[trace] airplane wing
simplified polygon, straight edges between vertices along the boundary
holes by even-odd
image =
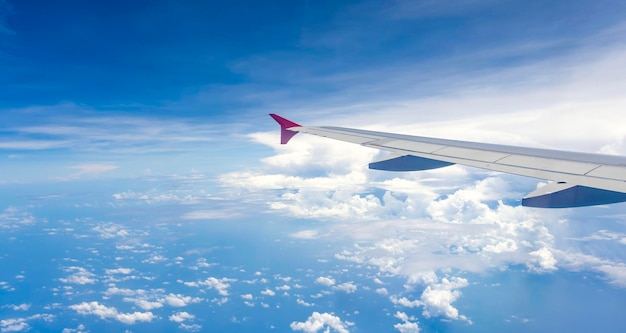
[[[442,139],[328,126],[314,127],[301,125],[274,114],[269,115],[281,125],[281,143],[286,144],[296,133],[305,133],[353,143],[391,152],[390,158],[368,164],[370,169],[393,171],[414,171],[438,168],[458,164],[553,181],[522,198],[522,206],[548,208],[561,208],[587,206],[622,202],[626,201],[626,157],[523,147]]]

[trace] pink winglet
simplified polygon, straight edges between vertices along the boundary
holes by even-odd
[[[287,144],[288,141],[299,132],[288,130],[288,128],[296,127],[300,127],[302,126],[298,124],[275,114],[269,114],[281,127],[281,144]]]

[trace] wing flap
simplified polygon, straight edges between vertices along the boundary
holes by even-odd
[[[478,161],[483,162],[489,162],[493,163],[510,155],[506,153],[492,151],[458,147],[449,146],[433,152],[434,155],[442,156],[459,158]]]
[[[569,173],[570,174],[583,175],[599,167],[599,165],[589,163],[555,159],[522,155],[511,155],[500,160],[496,164],[508,165],[512,165],[532,169]]]
[[[619,166],[603,165],[586,173],[587,176],[621,180],[626,182],[626,166]]]

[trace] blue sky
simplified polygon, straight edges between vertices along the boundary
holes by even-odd
[[[0,1],[0,267],[1,332],[37,330],[98,331],[108,327],[146,331],[164,330],[197,331],[218,327],[225,331],[305,331],[367,332],[368,328],[405,333],[445,331],[546,331],[601,327],[606,331],[621,331],[624,322],[615,311],[626,306],[626,221],[623,204],[566,210],[539,210],[520,207],[520,199],[541,181],[457,166],[417,173],[393,173],[367,170],[367,164],[383,154],[366,148],[298,134],[287,146],[280,146],[278,126],[266,114],[275,112],[302,124],[343,126],[474,141],[625,155],[626,90],[626,4],[621,1],[283,1],[279,2],[141,1]]]
[[[374,124],[390,126],[469,119],[512,112],[510,103],[519,104],[517,112],[563,102],[569,93],[578,97],[577,89],[563,88],[574,69],[614,51],[621,42],[623,3],[616,1],[543,2],[539,1],[489,1],[299,2],[289,1],[276,3],[180,1],[56,3],[33,1],[1,2],[0,56],[3,68],[0,110],[5,115],[1,130],[3,151],[10,157],[3,182],[12,179],[27,180],[12,169],[25,170],[56,153],[63,157],[37,173],[44,178],[67,177],[61,170],[72,165],[100,163],[125,164],[120,170],[155,169],[162,159],[154,153],[177,151],[190,163],[207,149],[206,141],[214,141],[215,156],[233,156],[229,164],[251,157],[246,163],[258,160],[244,145],[245,134],[274,126],[264,117],[271,111],[308,123],[370,126]],[[451,105],[426,105],[427,101],[443,102],[473,96],[494,101],[478,105],[467,99]],[[500,96],[541,91],[557,96],[545,101],[542,96],[515,96],[510,101]],[[583,140],[577,140],[570,150],[598,150],[598,146],[581,147]],[[121,118],[126,126],[117,126]],[[163,171],[174,172],[174,166]]]

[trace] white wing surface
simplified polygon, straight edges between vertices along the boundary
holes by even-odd
[[[550,208],[577,207],[613,203],[626,201],[626,157],[511,146],[423,137],[328,126],[316,127],[302,126],[272,113],[271,115],[281,126],[281,143],[286,144],[297,132],[310,134],[358,144],[368,147],[384,150],[393,153],[390,158],[369,164],[371,169],[394,171],[410,171],[425,170],[458,164],[553,181],[549,184],[526,196],[522,201],[523,206]]]

